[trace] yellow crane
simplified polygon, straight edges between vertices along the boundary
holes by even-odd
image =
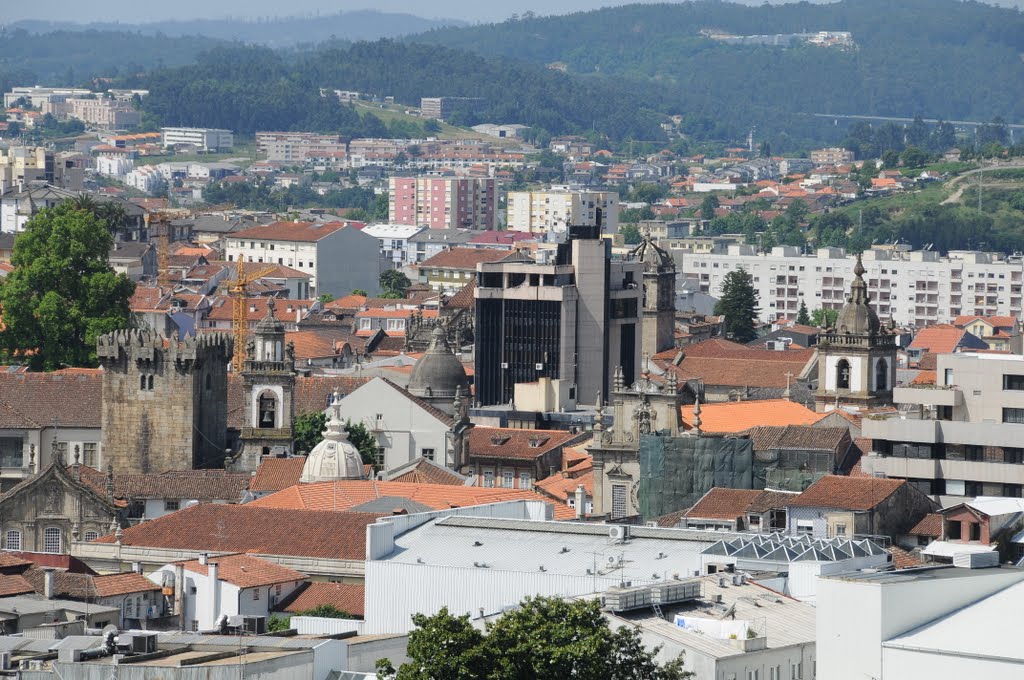
[[[248,288],[249,284],[270,273],[277,267],[273,266],[264,266],[250,272],[246,273],[244,260],[241,255],[236,264],[236,279],[228,282],[228,292],[232,302],[232,327],[234,339],[234,349],[232,361],[233,369],[237,375],[243,370],[247,350],[246,345],[249,332],[247,306]]]

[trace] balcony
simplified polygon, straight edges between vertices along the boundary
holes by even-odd
[[[289,428],[264,428],[242,427],[241,439],[253,439],[272,440],[291,441],[293,436]]]
[[[865,457],[863,465],[865,471],[884,473],[888,477],[899,477],[921,479],[948,479],[1000,484],[1024,484],[1024,465],[1007,463],[936,459],[919,459],[873,455]]]
[[[899,404],[911,404],[930,407],[945,406],[955,407],[963,405],[963,394],[961,390],[955,387],[929,386],[918,386],[912,387],[905,386],[893,388],[893,400]]]
[[[243,368],[247,372],[257,372],[266,373],[271,372],[284,373],[288,373],[292,371],[292,366],[289,362],[279,361],[260,361],[246,360]]]

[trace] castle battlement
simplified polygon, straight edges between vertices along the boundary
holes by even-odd
[[[100,362],[105,366],[125,360],[136,362],[152,362],[162,357],[164,361],[176,364],[191,364],[207,358],[229,360],[233,352],[233,339],[229,333],[203,333],[181,339],[173,338],[148,330],[138,329],[116,331],[97,337],[97,355]]]

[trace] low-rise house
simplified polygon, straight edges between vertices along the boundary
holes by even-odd
[[[114,476],[114,497],[125,502],[127,506],[126,514],[128,519],[135,522],[155,519],[198,503],[238,503],[242,501],[251,479],[249,474],[226,472],[222,470],[188,470],[146,474],[123,474]]]
[[[24,577],[33,587],[36,593],[50,600],[57,598],[110,608],[121,613],[115,619],[108,622],[121,628],[153,627],[168,615],[160,587],[138,572],[113,573],[103,575],[76,573],[60,570],[33,567],[24,572]]]
[[[154,278],[157,273],[157,253],[152,244],[145,242],[127,242],[115,241],[108,255],[108,261],[116,273],[124,274],[133,281],[137,282],[145,278]]]
[[[222,617],[243,616],[257,616],[267,618],[282,600],[290,595],[307,580],[306,575],[288,567],[244,553],[218,556],[200,555],[197,559],[165,565],[148,576],[150,580],[164,588],[184,589],[180,595],[175,592],[175,600],[181,600],[180,614],[185,629],[195,631],[210,631],[218,629]]]
[[[821,478],[787,503],[787,532],[792,535],[807,535],[817,538],[868,536],[888,536],[893,539],[905,535],[924,517],[938,508],[937,504],[905,480],[831,475]]]
[[[952,325],[966,330],[973,336],[982,340],[990,350],[999,351],[1014,351],[1021,353],[1020,343],[1021,327],[1019,318],[1012,316],[960,316],[955,319]],[[1016,348],[1012,346],[1015,341],[1019,344]]]
[[[920,551],[923,556],[938,562],[950,562],[959,554],[975,552],[999,552],[1002,561],[1019,562],[1024,556],[1024,498],[978,497],[940,510],[938,514],[941,519],[940,534]]]
[[[454,293],[465,286],[469,281],[476,278],[477,264],[498,262],[518,256],[505,250],[496,250],[485,248],[451,248],[433,255],[419,264],[419,281],[427,284],[433,289],[448,293]]]
[[[786,504],[795,497],[797,493],[788,491],[732,489],[716,487],[710,490],[692,507],[683,513],[679,526],[683,528],[724,531],[784,531],[786,527]]]
[[[588,433],[578,434],[562,430],[525,430],[506,428],[477,427],[470,431],[469,442],[469,464],[463,472],[472,476],[480,487],[497,487],[511,489],[532,489],[534,484],[554,474],[561,469],[562,449],[566,446],[572,446],[590,438]]]

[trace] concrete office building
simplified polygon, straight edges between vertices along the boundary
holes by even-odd
[[[933,251],[912,251],[903,247],[875,247],[862,253],[869,302],[880,318],[918,327],[951,321],[962,315],[995,316],[1021,316],[1024,280],[1024,258],[976,251],[951,251],[944,257]],[[761,318],[766,321],[796,318],[802,300],[810,310],[818,308],[842,309],[854,274],[855,258],[840,248],[823,248],[804,256],[800,248],[787,246],[773,248],[770,254],[759,254],[753,245],[729,245],[725,253],[692,253],[673,250],[682,277],[695,281],[703,292],[719,296],[725,275],[741,267],[750,273],[760,296]]]
[[[233,135],[230,130],[220,129],[171,127],[161,128],[163,147],[184,146],[194,146],[205,152],[230,151],[233,146]]]
[[[895,387],[893,397],[900,410],[887,418],[864,418],[862,436],[873,440],[872,452],[861,459],[865,473],[906,479],[946,507],[979,496],[1024,497],[1024,356],[962,353],[937,356],[936,385]]]
[[[617,192],[599,191],[579,191],[562,188],[556,188],[549,191],[529,191],[509,192],[507,198],[507,226],[509,230],[536,233],[545,233],[553,231],[564,233],[570,225],[595,225],[600,221],[606,234],[617,233],[619,225],[619,198]]]
[[[611,375],[620,367],[626,384],[633,384],[639,370],[641,347],[641,280],[644,264],[633,260],[612,260],[609,242],[601,238],[600,216],[596,226],[570,226],[568,241],[558,245],[556,257],[551,264],[516,261],[477,264],[475,375],[475,399],[480,406],[508,403],[513,399],[515,383],[536,382],[540,376],[572,383],[570,398],[584,404],[596,404],[600,393],[608,394]]]

